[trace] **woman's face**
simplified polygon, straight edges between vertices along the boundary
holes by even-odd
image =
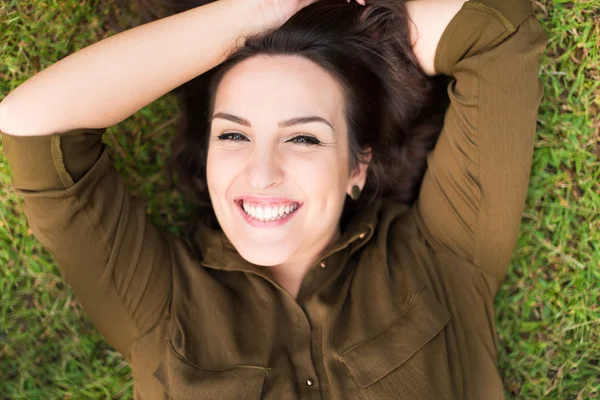
[[[259,56],[242,62],[231,69],[223,78],[217,89],[211,125],[207,164],[207,181],[212,204],[219,222],[224,232],[243,258],[256,265],[269,266],[298,262],[314,262],[324,248],[339,235],[339,222],[346,194],[351,192],[352,185],[364,186],[367,167],[361,167],[351,174],[348,166],[349,160],[348,141],[342,88],[335,79],[315,63],[297,56]]]

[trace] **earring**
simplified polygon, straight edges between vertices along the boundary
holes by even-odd
[[[355,184],[352,188],[351,195],[351,199],[355,201],[356,201],[360,198],[361,192],[358,186],[356,185]]]

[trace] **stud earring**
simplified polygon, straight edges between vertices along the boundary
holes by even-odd
[[[356,185],[355,184],[352,188],[351,195],[351,199],[355,201],[356,201],[360,198],[361,192],[358,186]]]

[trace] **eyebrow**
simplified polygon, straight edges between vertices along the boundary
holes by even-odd
[[[303,124],[315,122],[323,123],[329,126],[333,130],[332,124],[325,119],[321,117],[315,116],[306,116],[304,117],[299,117],[286,120],[279,122],[278,127],[283,128]],[[249,121],[245,119],[231,114],[225,113],[215,113],[212,117],[211,121],[217,118],[228,120],[235,123],[249,127],[252,127]]]

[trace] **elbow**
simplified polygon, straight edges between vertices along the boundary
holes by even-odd
[[[7,109],[8,109],[6,98],[1,102],[0,103],[0,133],[8,133],[8,118],[9,114]]]
[[[0,133],[7,134],[15,136],[22,135],[23,127],[18,125],[18,121],[23,119],[19,117],[19,114],[15,107],[11,102],[8,95],[0,104]]]
[[[22,102],[17,101],[16,104],[8,95],[0,104],[0,133],[16,136],[25,136],[46,135],[56,132],[56,129],[52,129],[52,124],[48,123],[41,115],[25,105],[21,106]]]

